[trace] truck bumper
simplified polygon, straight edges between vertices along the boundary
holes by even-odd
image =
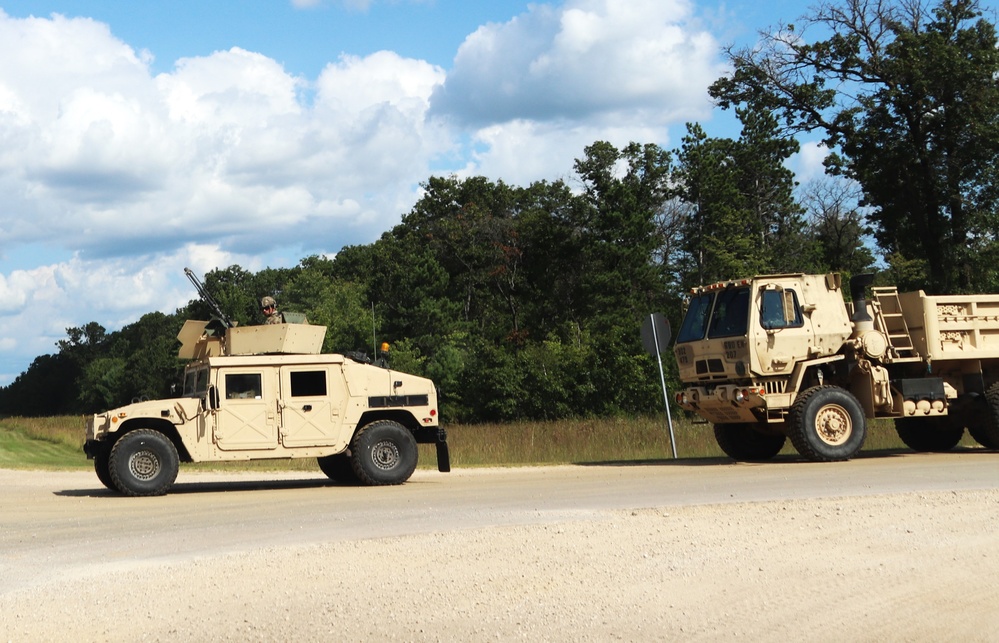
[[[709,422],[717,424],[743,422],[754,423],[759,422],[761,417],[766,417],[766,401],[763,389],[758,387],[731,385],[718,385],[710,389],[703,387],[688,387],[679,392],[676,396],[677,403],[684,409],[696,413]]]

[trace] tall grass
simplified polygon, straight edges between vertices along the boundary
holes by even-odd
[[[452,467],[469,467],[663,460],[673,458],[666,418],[661,417],[617,418],[469,425],[452,425],[447,427]],[[81,451],[85,436],[85,418],[76,416],[41,418],[9,418],[0,420],[0,467],[84,468],[92,466]],[[711,426],[682,416],[672,421],[678,457],[685,459],[723,457],[716,444]],[[196,466],[213,469],[271,469],[316,470],[315,459],[308,458],[288,461],[276,460],[230,463],[208,463]],[[877,420],[870,422],[865,451],[893,450],[905,448],[897,436],[890,421]],[[420,461],[422,467],[436,467],[436,451],[434,445],[420,445]],[[795,454],[789,441],[781,454]],[[974,441],[966,435],[961,445],[974,446]]]
[[[92,466],[87,461],[82,449],[85,439],[85,422],[83,416],[65,416],[61,417],[31,418],[9,418],[0,420],[0,467],[11,468],[22,468],[26,467],[47,469],[80,468]]]

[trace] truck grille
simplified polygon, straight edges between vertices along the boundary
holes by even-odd
[[[713,358],[714,359],[698,360],[695,365],[697,375],[703,375],[709,373],[724,373],[724,365],[721,359]]]

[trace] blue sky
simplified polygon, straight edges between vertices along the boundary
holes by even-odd
[[[0,0],[0,292],[7,309],[0,321],[0,385],[10,382],[39,354],[52,353],[68,327],[96,321],[112,331],[152,310],[171,312],[195,296],[182,272],[187,265],[200,274],[236,263],[250,270],[293,265],[308,254],[335,254],[343,245],[371,243],[400,220],[420,196],[420,184],[432,174],[481,175],[520,186],[536,180],[572,179],[572,164],[586,145],[601,139],[622,146],[631,141],[677,147],[687,121],[701,122],[710,136],[735,136],[730,117],[713,110],[705,88],[726,70],[723,45],[752,42],[757,29],[796,18],[803,5],[794,1],[564,0],[530,3],[507,0],[278,0],[135,2],[84,0]],[[797,162],[803,173],[813,171],[820,156],[812,147]]]

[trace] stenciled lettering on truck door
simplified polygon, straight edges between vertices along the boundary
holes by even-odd
[[[225,369],[219,372],[218,380],[219,394],[219,408],[216,413],[215,438],[219,448],[225,450],[275,449],[277,445],[277,429],[275,413],[275,396],[269,370]]]
[[[787,282],[776,284],[764,284],[757,289],[754,300],[756,310],[755,347],[762,372],[775,374],[789,372],[794,363],[794,356],[807,354],[811,333],[804,320],[799,294],[801,290],[799,282]]]
[[[338,368],[316,367],[285,367],[281,369],[281,442],[286,447],[334,445],[340,437],[343,420],[343,408],[346,396]]]

